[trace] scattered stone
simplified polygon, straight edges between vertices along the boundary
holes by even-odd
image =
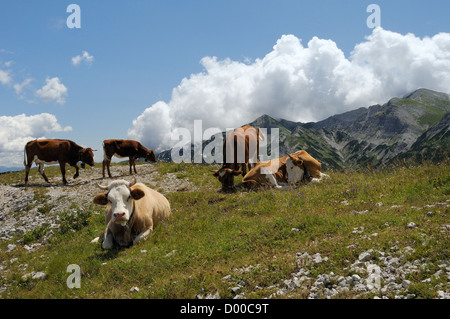
[[[165,257],[169,257],[173,255],[178,251],[176,250],[172,250],[172,251],[166,254]]]
[[[14,244],[8,244],[6,252],[8,252],[6,253],[10,252],[16,248],[16,245]]]
[[[409,227],[407,228],[416,228],[417,226],[414,222],[410,222],[407,226]]]
[[[364,252],[360,254],[358,258],[361,261],[367,261],[371,259],[372,257],[371,253],[367,252]]]
[[[131,293],[135,292],[139,292],[139,288],[135,286],[136,287],[132,287],[130,290],[130,292],[133,292]]]

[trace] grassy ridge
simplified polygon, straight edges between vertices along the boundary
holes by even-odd
[[[434,287],[438,283],[446,284],[446,279],[437,279],[427,286],[421,282],[437,269],[440,260],[450,259],[448,231],[442,230],[442,225],[448,224],[448,208],[436,206],[424,209],[428,205],[445,202],[450,198],[450,164],[330,173],[331,179],[320,184],[303,185],[294,191],[265,190],[248,192],[240,186],[240,178],[237,179],[237,193],[226,194],[219,191],[219,182],[211,176],[210,167],[204,165],[157,163],[160,174],[175,173],[179,178],[188,178],[197,188],[190,192],[174,192],[167,195],[171,204],[173,216],[158,227],[149,240],[127,249],[102,251],[99,244],[91,244],[90,241],[104,230],[103,208],[90,203],[78,208],[86,213],[78,215],[80,220],[67,219],[70,227],[77,230],[56,233],[47,244],[31,254],[20,248],[8,253],[5,252],[8,243],[0,243],[0,261],[18,259],[1,275],[1,284],[8,286],[1,298],[195,298],[199,294],[219,292],[221,298],[234,298],[231,288],[239,283],[246,298],[265,298],[275,291],[271,286],[279,284],[296,270],[295,253],[319,253],[330,261],[311,270],[317,274],[330,271],[345,276],[352,273],[345,269],[362,252],[372,248],[387,252],[394,245],[416,249],[409,259],[423,258],[436,265],[436,269],[424,270],[410,278],[413,284],[410,286],[418,298],[431,298],[437,296]],[[82,268],[81,289],[69,289],[66,285],[67,266],[74,263]],[[31,271],[44,271],[48,276],[44,280],[23,279],[22,276]],[[2,176],[1,183],[10,183],[22,174]],[[296,290],[288,296],[294,298],[305,298],[308,292]],[[58,168],[48,173],[58,178]],[[130,287],[139,286],[139,292],[130,292]],[[414,222],[419,227],[409,228],[408,224]],[[221,278],[231,274],[230,282]],[[363,229],[362,233],[354,233],[355,229]],[[238,270],[243,268],[251,269],[244,272]]]

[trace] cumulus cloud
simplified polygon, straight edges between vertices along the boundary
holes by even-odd
[[[57,118],[53,114],[45,113],[34,115],[29,116],[22,114],[15,116],[0,116],[0,166],[20,166],[23,162],[23,154],[22,152],[26,143],[31,140],[38,138],[44,138],[47,134],[55,132],[65,132],[73,130],[70,126],[62,127],[58,122]]]
[[[64,96],[66,96],[68,90],[66,86],[62,83],[58,77],[48,78],[47,76],[46,80],[46,84],[40,89],[35,92],[41,98],[47,103],[54,101],[57,103],[62,105],[65,104],[65,100]]]
[[[83,54],[72,57],[72,63],[74,66],[78,66],[81,62],[85,62],[86,64],[90,65],[93,63],[94,57],[91,55],[86,51],[82,51],[82,53]]]
[[[23,97],[23,92],[24,88],[29,87],[30,83],[31,85],[32,80],[31,78],[27,78],[21,83],[16,83],[13,85],[14,91],[15,89],[16,94],[22,97]]]
[[[9,84],[12,80],[11,76],[9,71],[5,71],[0,69],[0,83],[2,83],[4,85]]]
[[[375,27],[372,33],[363,42],[356,45],[348,58],[334,41],[313,37],[304,47],[302,40],[293,35],[283,35],[267,55],[252,62],[239,62],[228,59],[219,60],[215,57],[204,57],[201,61],[204,71],[183,79],[173,91],[170,102],[160,101],[149,107],[135,120],[128,132],[129,137],[137,139],[149,147],[159,150],[173,146],[176,142],[170,140],[171,132],[179,127],[188,128],[192,133],[194,120],[203,120],[203,129],[210,127],[218,127],[222,129],[237,127],[249,122],[264,114],[299,122],[318,121],[330,116],[364,106],[385,102],[391,97],[403,95],[421,87],[449,93],[450,83],[450,33],[440,33],[432,37],[419,38],[412,34],[405,35]]]

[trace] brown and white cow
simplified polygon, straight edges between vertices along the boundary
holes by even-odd
[[[113,139],[103,140],[104,159],[103,161],[102,170],[103,178],[105,178],[105,167],[107,168],[108,174],[111,179],[111,175],[110,168],[111,158],[115,156],[120,158],[129,157],[130,175],[132,174],[132,167],[133,165],[135,175],[137,174],[136,169],[136,159],[143,158],[149,161],[153,162],[157,161],[153,150],[149,150],[143,146],[140,142],[132,140]]]
[[[277,159],[258,163],[257,165],[244,176],[242,183],[246,186],[251,188],[265,186],[273,187],[281,189],[303,182],[320,182],[324,178],[329,178],[329,176],[321,172],[321,165],[318,161],[305,151],[302,150]]]
[[[223,166],[218,170],[213,172],[213,176],[217,178],[222,184],[222,190],[226,191],[232,189],[234,186],[234,176],[242,175],[244,176],[247,172],[247,165],[249,170],[256,165],[259,155],[259,140],[264,141],[264,136],[260,130],[250,126],[243,126],[232,131],[227,134],[223,144]]]
[[[55,164],[59,163],[64,184],[68,184],[65,176],[65,165],[68,164],[76,168],[76,172],[73,178],[77,178],[79,175],[79,166],[76,164],[80,161],[94,167],[94,156],[92,148],[83,148],[74,142],[69,140],[51,139],[43,139],[41,140],[34,140],[27,143],[24,150],[24,164],[26,169],[25,184],[27,186],[29,173],[29,172],[34,161],[39,167],[39,171],[47,183],[50,183],[44,171],[44,164]]]
[[[106,192],[99,194],[94,198],[94,203],[100,205],[106,205],[105,217],[106,227],[103,237],[102,249],[111,249],[115,246],[126,247],[130,246],[148,238],[157,224],[170,217],[170,205],[167,199],[163,195],[141,183],[137,183],[135,178],[133,183],[123,180],[117,180],[113,181],[107,186],[97,185]]]

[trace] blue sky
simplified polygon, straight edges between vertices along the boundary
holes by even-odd
[[[305,48],[309,48],[308,42],[314,38],[333,41],[319,43],[320,48],[332,48],[334,44],[344,55],[344,61],[354,62],[352,52],[357,44],[364,43],[373,31],[366,24],[368,4],[375,3],[381,7],[381,28],[405,37],[409,32],[419,39],[450,31],[449,13],[450,5],[449,1],[355,1],[270,1],[266,0],[222,1],[213,0],[195,1],[87,1],[79,0],[63,1],[47,0],[33,1],[7,0],[0,3],[0,116],[2,120],[0,154],[0,166],[20,166],[24,140],[28,138],[68,138],[82,145],[97,148],[96,161],[102,161],[101,141],[107,138],[138,138],[148,147],[157,148],[164,137],[153,139],[148,136],[159,134],[148,125],[167,130],[183,123],[176,111],[190,112],[189,108],[177,109],[174,89],[179,88],[177,95],[196,102],[189,107],[202,104],[200,95],[190,95],[196,92],[193,75],[201,76],[202,83],[217,83],[217,76],[212,76],[215,69],[227,66],[226,71],[231,72],[230,64],[235,61],[238,67],[252,66],[274,51],[274,47],[284,34],[295,36],[280,42],[279,47],[294,45],[297,37]],[[66,7],[73,2],[81,7],[81,29],[68,29]],[[29,117],[47,113],[55,117],[37,122],[50,126],[25,133],[19,124],[25,125]],[[37,93],[51,80],[65,87],[65,92],[59,99]],[[353,103],[346,103],[345,107],[323,113],[322,117],[363,105],[362,98]],[[258,110],[253,107],[250,115],[241,117],[241,121],[270,112],[265,109]],[[91,61],[81,59],[78,65],[72,64],[72,58],[82,55],[85,50]],[[367,103],[374,102],[384,103],[384,95],[367,97]],[[410,86],[400,87],[391,93],[399,93],[411,87],[422,86],[422,82],[414,82]],[[215,111],[215,104],[203,111],[206,120]],[[209,64],[211,69],[201,60],[206,57],[218,57]],[[338,99],[341,91],[333,86],[329,88]],[[152,106],[160,101],[164,103],[159,113]],[[168,127],[158,127],[165,119],[174,124]],[[380,34],[379,38],[395,38],[393,34]],[[236,120],[226,125],[243,125]],[[23,134],[11,132],[16,126]],[[302,103],[288,110],[301,109]],[[208,94],[202,91],[201,96],[208,100]],[[313,95],[305,98],[304,103],[317,95]],[[445,43],[440,49],[448,53]],[[217,109],[224,109],[225,105],[217,105]],[[312,117],[304,120],[320,120]],[[303,120],[294,116],[292,120]],[[240,101],[232,96],[232,101]]]

